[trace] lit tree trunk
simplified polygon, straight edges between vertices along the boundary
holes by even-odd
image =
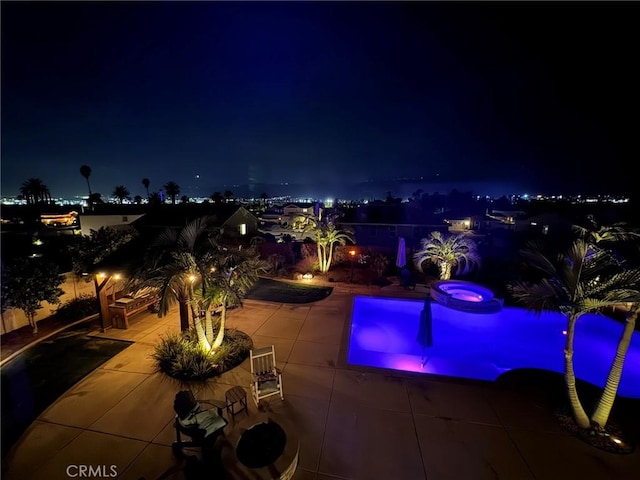
[[[206,308],[205,319],[205,329],[207,341],[210,343],[213,342],[213,326],[212,313],[210,308]]]
[[[565,382],[572,412],[575,421],[579,428],[588,429],[590,425],[589,419],[580,401],[577,390],[573,361],[573,356],[574,352],[573,347],[576,321],[578,317],[572,314],[568,320],[568,326],[566,342],[564,351],[565,361]]]
[[[439,266],[440,272],[440,278],[443,280],[449,280],[451,277],[451,266],[448,262],[442,261]]]
[[[317,254],[320,272],[323,273],[325,273],[323,262],[323,257],[321,247],[321,245],[319,241],[317,244]]]
[[[597,407],[591,418],[591,420],[601,428],[604,428],[608,420],[617,392],[625,360],[635,326],[640,304],[634,303],[627,314],[624,330],[618,344],[615,357],[607,379],[605,387]]]
[[[207,352],[212,348],[208,340],[207,340],[205,332],[203,328],[201,317],[199,316],[194,317],[194,321],[197,338],[198,344],[202,350]]]
[[[222,304],[221,315],[220,319],[219,330],[215,340],[212,346],[212,349],[215,350],[220,347],[224,338],[225,331],[226,315],[226,306],[227,300],[225,295],[222,300]]]
[[[38,328],[37,323],[35,319],[35,312],[25,312],[28,319],[29,325],[33,328],[32,332],[33,334],[37,334],[38,332]]]
[[[327,271],[331,268],[330,267],[332,261],[333,247],[333,243],[330,243],[328,249],[329,247],[329,252],[326,264],[326,269]]]

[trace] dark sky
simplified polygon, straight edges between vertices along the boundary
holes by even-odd
[[[27,177],[40,177],[55,196],[86,194],[86,183],[78,171],[81,164],[92,166],[91,188],[107,196],[121,183],[134,194],[144,194],[141,178],[149,177],[153,191],[172,179],[189,195],[208,195],[226,185],[253,183],[317,183],[329,193],[333,185],[406,176],[449,181],[502,183],[547,193],[599,190],[604,193],[632,188],[629,167],[638,160],[638,61],[640,6],[637,2],[466,3],[460,2],[103,2],[2,2],[2,196],[15,195]]]

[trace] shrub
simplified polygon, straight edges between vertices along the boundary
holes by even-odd
[[[191,330],[183,333],[175,334],[169,334],[156,345],[152,356],[158,370],[174,378],[181,380],[204,380],[218,375],[235,367],[240,364],[249,356],[249,351],[254,347],[251,338],[243,332],[233,329],[227,329],[222,345],[214,352],[206,352],[199,347],[195,331]]]
[[[88,294],[81,294],[78,298],[70,300],[62,305],[57,309],[55,314],[57,318],[71,322],[82,319],[91,315],[98,313],[99,309],[98,301],[95,296]]]
[[[299,261],[294,267],[294,272],[301,274],[312,273],[316,272],[319,268],[318,260],[316,256],[308,256]]]

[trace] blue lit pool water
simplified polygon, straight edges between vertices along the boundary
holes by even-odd
[[[431,347],[423,348],[417,339],[424,301],[356,296],[354,300],[348,360],[351,364],[472,379],[493,381],[506,371],[517,368],[537,368],[563,373],[564,369],[563,351],[565,340],[566,318],[560,314],[549,312],[538,316],[522,308],[504,307],[500,312],[487,314],[469,313],[451,309],[431,301],[433,342]],[[577,377],[600,387],[604,386],[623,327],[620,323],[598,314],[585,314],[579,320],[576,329],[574,363]],[[634,332],[626,358],[618,394],[625,397],[640,398],[640,333]]]

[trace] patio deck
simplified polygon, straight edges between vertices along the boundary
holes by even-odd
[[[505,390],[493,384],[413,375],[349,366],[346,362],[349,319],[353,294],[415,298],[424,298],[426,290],[408,291],[396,285],[384,288],[336,285],[330,297],[312,304],[292,305],[246,300],[244,308],[229,313],[228,324],[251,335],[257,348],[273,344],[283,376],[285,401],[273,396],[267,403],[267,409],[297,425],[300,444],[299,463],[294,478],[298,480],[457,479],[480,479],[489,478],[553,480],[560,478],[634,478],[640,470],[640,453],[614,455],[592,448],[561,429],[551,415],[550,408],[537,398]],[[113,466],[119,479],[186,478],[183,471],[171,472],[177,464],[170,447],[174,438],[172,401],[182,386],[155,371],[149,357],[158,338],[167,332],[180,330],[176,309],[163,319],[147,313],[133,319],[129,330],[113,330],[97,335],[136,342],[90,374],[50,406],[30,427],[3,463],[3,479],[66,479],[69,465]],[[196,395],[201,398],[213,398],[224,402],[224,392],[235,384],[249,390],[250,370],[248,358],[242,365],[210,381]],[[246,422],[246,413],[240,413],[227,429]],[[249,417],[260,418],[256,406],[249,400]],[[228,478],[242,478],[229,471]]]

